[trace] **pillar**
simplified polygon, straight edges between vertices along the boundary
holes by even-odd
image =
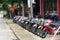
[[[59,20],[60,20],[60,0],[57,0],[57,12]]]
[[[42,0],[40,0],[40,16],[42,16]]]

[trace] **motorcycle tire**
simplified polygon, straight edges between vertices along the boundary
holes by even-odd
[[[47,36],[48,32],[49,31],[44,31],[43,29],[42,34],[42,36],[40,37],[45,38]]]
[[[36,29],[36,27],[32,27],[31,29],[32,33],[35,33]]]
[[[26,30],[29,30],[29,27],[31,26],[27,25],[26,26]]]
[[[41,35],[42,29],[37,29],[37,34],[39,37],[40,33]]]

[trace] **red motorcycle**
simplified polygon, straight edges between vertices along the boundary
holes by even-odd
[[[51,24],[49,25],[44,26],[43,30],[42,31],[40,36],[43,38],[44,38],[48,35],[46,34],[54,35],[56,31],[59,27],[58,25]]]

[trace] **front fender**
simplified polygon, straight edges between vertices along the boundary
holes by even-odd
[[[49,30],[49,26],[45,26],[43,29],[44,31]]]

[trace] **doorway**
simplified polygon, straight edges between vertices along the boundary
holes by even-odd
[[[44,15],[50,14],[50,13],[57,12],[57,0],[43,0],[43,3],[44,7],[43,5],[44,11]],[[58,13],[56,13],[56,14],[57,14]]]
[[[52,18],[52,19],[56,17],[57,17],[57,0],[43,0],[43,5],[42,3],[43,7],[43,13],[44,15],[43,16],[48,18]]]
[[[34,0],[35,3],[33,3],[33,16],[36,17],[36,16],[40,16],[40,0]]]

